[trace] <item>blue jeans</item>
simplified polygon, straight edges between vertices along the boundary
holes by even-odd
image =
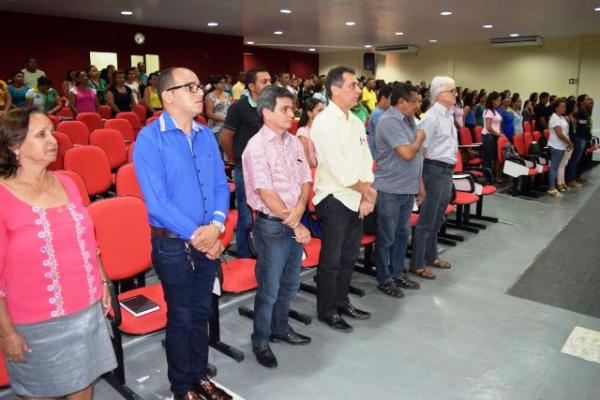
[[[255,314],[254,323],[254,329],[251,339],[253,348],[263,348],[267,346],[270,335],[273,334],[282,336],[287,334],[290,328],[288,321],[289,306],[291,298],[297,293],[300,283],[300,275],[303,246],[292,238],[294,234],[293,230],[280,222],[257,217],[253,231],[254,235],[254,244],[257,254],[257,260],[255,273],[258,286],[255,298],[254,309]]]
[[[233,176],[235,186],[236,196],[236,207],[238,211],[238,219],[236,231],[236,238],[237,258],[249,258],[251,255],[247,240],[247,234],[252,225],[252,217],[251,210],[247,203],[246,196],[243,172],[242,166],[235,165]]]
[[[426,193],[425,199],[419,210],[419,218],[415,230],[413,242],[413,252],[411,263],[417,270],[425,267],[426,261],[433,261],[438,258],[437,237],[439,230],[446,220],[445,214],[446,208],[452,197],[452,189],[453,185],[452,181],[453,169],[424,162],[422,176]]]
[[[377,277],[378,283],[383,284],[393,281],[394,278],[405,276],[404,260],[410,233],[410,216],[413,208],[414,200],[414,194],[393,194],[379,191],[376,204],[378,220],[377,231],[375,246],[375,253],[377,265]]]
[[[167,306],[166,349],[168,368],[168,377],[171,384],[171,391],[176,394],[185,394],[193,383],[205,377],[208,360],[208,320],[212,313],[211,304],[213,287],[216,271],[217,261],[207,259],[205,255],[192,248],[187,248],[184,240],[159,237],[152,237],[152,261],[161,281]],[[194,269],[189,259],[193,260]]]
[[[551,147],[549,147],[551,159],[551,163],[549,173],[549,188],[555,188],[557,181],[557,174],[560,163],[563,156],[566,150],[561,150]]]
[[[588,143],[587,139],[583,138],[575,137],[573,142],[574,146],[573,153],[567,165],[566,174],[565,178],[567,183],[572,182],[581,175],[581,169],[578,167],[583,156]]]

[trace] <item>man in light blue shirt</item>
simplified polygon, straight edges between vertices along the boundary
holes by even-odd
[[[218,236],[224,231],[224,223],[229,203],[229,190],[218,146],[212,131],[193,120],[201,112],[203,95],[198,78],[192,71],[182,68],[168,68],[161,73],[156,87],[165,109],[160,118],[143,128],[137,139],[133,155],[136,173],[148,210],[152,236],[152,261],[161,281],[167,306],[166,348],[169,378],[174,399],[190,400],[199,398],[228,399],[232,398],[207,379],[208,350],[208,320],[211,313],[211,300],[217,265],[223,248]]]
[[[379,120],[383,114],[390,106],[390,100],[392,89],[390,85],[384,85],[380,90],[377,96],[378,100],[377,105],[371,114],[370,118],[368,122],[367,132],[368,136],[368,143],[372,158],[375,160],[376,158],[376,130],[377,124]]]

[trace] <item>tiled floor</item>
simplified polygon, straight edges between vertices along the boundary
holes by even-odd
[[[536,256],[569,221],[600,183],[600,168],[589,173],[591,184],[560,199],[545,197],[532,202],[500,194],[486,199],[485,211],[510,223],[488,224],[488,228],[477,235],[469,234],[464,244],[444,250],[443,257],[451,260],[454,266],[450,271],[440,271],[435,281],[424,281],[420,291],[406,291],[406,297],[400,300],[389,298],[377,291],[372,278],[355,273],[354,284],[368,291],[364,298],[351,297],[354,304],[374,312],[371,320],[354,322],[355,330],[350,334],[338,333],[316,321],[315,297],[301,293],[294,301],[294,307],[313,316],[315,320],[309,327],[292,321],[295,329],[312,337],[313,343],[305,347],[295,348],[285,344],[271,345],[281,365],[274,371],[259,366],[252,354],[249,339],[252,325],[250,320],[240,317],[232,305],[222,317],[222,339],[246,352],[246,360],[238,363],[215,351],[211,351],[211,361],[219,370],[217,380],[248,400],[291,399],[423,399],[600,400],[600,364],[589,362],[560,352],[575,325],[600,331],[600,320],[595,318],[509,296],[505,292],[519,277]],[[126,347],[126,361],[129,385],[144,399],[161,399],[169,397],[165,359],[159,335],[129,341]],[[98,400],[119,399],[118,395],[102,380],[96,386]],[[245,302],[250,306],[252,297],[247,295]],[[12,398],[9,392],[2,398]]]

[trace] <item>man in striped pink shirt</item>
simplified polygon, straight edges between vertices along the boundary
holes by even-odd
[[[299,287],[303,243],[310,241],[310,232],[299,222],[305,210],[310,188],[311,175],[301,142],[287,131],[291,125],[295,96],[285,88],[270,86],[262,90],[257,102],[257,110],[263,118],[264,126],[249,140],[242,157],[247,203],[255,211],[256,219],[254,226],[254,245],[257,253],[256,274],[258,286],[254,306],[255,317],[252,338],[252,347],[259,363],[267,368],[276,368],[277,361],[269,346],[269,341],[284,341],[292,345],[308,344],[312,339],[294,332],[288,322],[289,304]]]

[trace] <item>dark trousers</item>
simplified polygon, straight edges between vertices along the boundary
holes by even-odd
[[[255,273],[258,285],[254,305],[254,330],[252,336],[252,344],[254,348],[263,348],[267,346],[271,334],[282,336],[286,335],[290,329],[288,318],[291,298],[297,293],[300,283],[300,274],[303,251],[303,246],[293,238],[294,234],[293,230],[282,223],[257,217],[254,227],[254,243],[257,254]]]
[[[333,196],[329,195],[316,206],[317,214],[321,221],[322,233],[322,245],[320,253],[320,262],[317,271],[317,312],[319,318],[327,318],[338,312],[337,308],[349,304],[348,293],[351,281],[352,274],[360,252],[360,244],[363,228],[363,221],[358,218],[358,213],[349,209]]]
[[[238,258],[249,258],[251,255],[247,239],[248,232],[252,225],[252,212],[250,208],[247,204],[243,171],[242,167],[235,165],[233,173],[233,177],[235,186],[236,198],[236,207],[238,211],[238,219],[236,231],[236,249]]]
[[[419,210],[419,218],[415,228],[413,244],[413,253],[411,263],[417,270],[426,266],[426,261],[433,261],[438,258],[437,237],[439,230],[445,221],[445,211],[452,197],[452,182],[453,168],[444,167],[424,162],[422,176],[426,193],[425,199]]]
[[[377,264],[377,281],[381,284],[392,282],[394,278],[399,278],[405,276],[405,270],[404,266],[407,247],[410,235],[410,217],[414,203],[414,194],[398,194],[388,193],[380,191],[378,194],[376,207],[378,216],[377,232],[375,246],[375,253]]]
[[[152,261],[161,281],[167,306],[166,349],[168,368],[168,377],[171,384],[171,391],[176,394],[185,394],[193,383],[205,377],[208,361],[208,320],[211,314],[211,301],[217,263],[219,261],[210,260],[192,247],[186,247],[186,242],[180,239],[152,237]]]

